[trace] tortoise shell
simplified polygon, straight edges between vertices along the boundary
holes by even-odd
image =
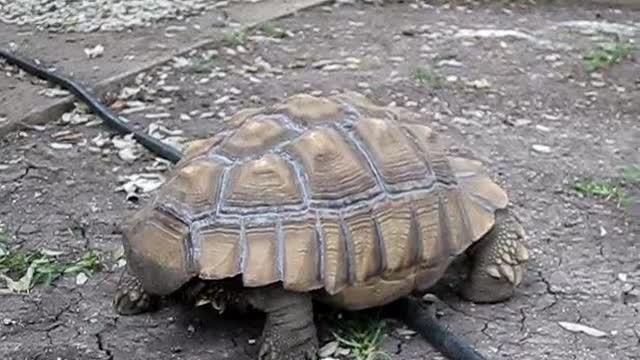
[[[380,305],[416,290],[423,290],[435,283],[453,259],[491,229],[495,220],[494,210],[507,206],[508,198],[504,191],[482,172],[482,164],[474,160],[448,156],[439,138],[418,114],[399,107],[376,105],[361,94],[349,91],[327,97],[297,94],[271,106],[244,109],[226,119],[229,130],[213,137],[192,142],[172,174],[153,200],[131,218],[124,235],[125,248],[131,270],[141,281],[147,292],[162,295],[171,293],[193,278],[215,280],[238,277],[246,287],[258,287],[280,282],[285,289],[302,292],[319,290],[328,301],[352,310]]]

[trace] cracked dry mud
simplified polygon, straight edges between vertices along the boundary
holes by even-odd
[[[616,207],[615,202],[581,197],[570,189],[573,180],[590,176],[605,178],[618,176],[623,165],[640,164],[640,65],[631,58],[592,78],[582,70],[581,56],[594,47],[594,38],[578,31],[584,23],[569,23],[570,27],[554,27],[568,21],[590,21],[626,24],[624,37],[639,41],[639,11],[614,12],[597,6],[488,4],[451,8],[438,3],[429,8],[413,8],[407,3],[382,7],[352,6],[307,11],[274,24],[294,35],[280,40],[248,40],[243,46],[246,52],[230,52],[219,46],[216,59],[204,62],[222,76],[214,77],[191,66],[158,68],[147,73],[140,83],[154,90],[162,83],[181,87],[176,92],[138,95],[151,107],[127,116],[142,127],[152,122],[144,114],[169,112],[163,124],[172,129],[183,129],[186,137],[193,138],[213,134],[220,128],[219,113],[229,114],[241,107],[274,102],[293,92],[330,91],[347,87],[368,93],[384,103],[394,101],[420,111],[450,138],[460,140],[459,152],[473,151],[506,188],[526,228],[533,257],[526,280],[514,299],[499,305],[474,305],[464,302],[444,285],[436,292],[447,304],[441,320],[491,359],[640,359],[640,230],[637,216]],[[4,359],[250,359],[257,346],[249,341],[260,336],[261,317],[243,321],[181,306],[165,307],[155,313],[131,317],[117,317],[109,306],[121,268],[94,274],[84,286],[77,286],[70,276],[50,287],[38,287],[29,295],[1,296],[0,318],[14,320],[8,325],[0,325],[0,358]],[[118,224],[138,207],[115,190],[118,175],[144,172],[154,159],[150,154],[129,165],[113,154],[99,155],[78,144],[68,151],[49,148],[54,133],[68,129],[82,134],[89,141],[99,133],[110,133],[102,127],[48,125],[43,131],[25,129],[0,140],[0,164],[23,157],[27,159],[0,171],[0,218],[4,228],[15,236],[9,243],[24,249],[47,248],[61,250],[71,257],[90,249],[97,249],[110,269],[120,243]],[[441,359],[421,338],[400,339],[389,333],[382,346],[397,360]],[[462,29],[489,28],[519,31],[532,37],[477,38],[457,37]],[[581,323],[608,333],[602,339],[568,331],[557,325],[561,321]],[[443,79],[439,88],[428,71],[418,77],[428,84],[416,82],[416,68],[432,66]],[[211,48],[191,54],[187,59],[201,65],[201,55]],[[534,145],[548,146],[541,152],[532,150]],[[190,120],[180,120],[180,115],[191,113]],[[173,101],[162,105],[163,96]]]

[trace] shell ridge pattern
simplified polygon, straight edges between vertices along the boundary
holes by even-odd
[[[285,239],[282,221],[281,216],[276,219],[276,254],[276,265],[278,274],[278,278],[282,281],[286,280],[285,279],[285,256],[284,252],[286,251],[284,243]]]
[[[439,135],[435,133],[431,133],[430,136],[434,139],[430,142],[437,148],[439,148],[444,152],[440,153],[436,152],[432,154],[428,150],[423,148],[423,145],[420,140],[416,137],[417,135],[407,126],[403,126],[403,129],[413,144],[415,146],[421,150],[420,153],[424,155],[424,161],[434,175],[436,182],[447,185],[457,186],[458,184],[457,178],[453,172],[449,162],[449,157],[447,157],[439,142]],[[434,155],[438,155],[438,159],[428,160]]]
[[[186,226],[188,230],[186,235],[186,239],[181,242],[184,256],[185,266],[187,272],[193,271],[195,264],[195,259],[192,254],[191,249],[193,248],[191,240],[192,236],[191,230],[192,222],[189,216],[184,214],[184,212],[171,206],[167,204],[157,204],[154,206],[154,210],[159,212],[164,215],[173,217],[179,221]]]
[[[409,202],[410,211],[411,215],[410,226],[410,235],[414,242],[413,246],[415,251],[414,257],[412,262],[415,266],[414,269],[414,273],[417,272],[417,266],[423,261],[422,257],[424,249],[424,242],[422,231],[420,231],[416,206],[413,202]]]
[[[320,212],[316,210],[315,215],[316,221],[315,225],[314,230],[316,234],[316,241],[318,244],[318,255],[319,259],[318,260],[319,265],[318,274],[320,274],[320,282],[324,285],[325,278],[324,273],[324,269],[326,265],[325,252],[325,243],[326,241],[324,237],[324,233],[322,230],[322,225],[320,221]]]
[[[463,191],[463,196],[465,196],[469,197],[471,201],[472,201],[489,213],[493,213],[494,211],[498,209],[490,203],[490,202],[483,198],[465,190],[461,190]]]
[[[298,187],[302,195],[303,202],[304,206],[303,211],[307,211],[310,206],[311,197],[310,196],[309,181],[306,174],[303,170],[302,166],[297,159],[294,158],[287,152],[283,150],[277,153],[286,161],[291,165],[297,178]]]
[[[368,168],[374,175],[377,185],[383,192],[387,192],[386,185],[377,167],[371,156],[367,151],[364,146],[353,132],[343,126],[336,126],[336,130],[345,138],[345,142],[361,154],[365,158]]]
[[[344,238],[345,244],[347,281],[346,285],[350,286],[354,284],[355,280],[355,265],[353,260],[354,258],[353,240],[350,231],[348,230],[346,222],[344,216],[344,212],[340,211],[338,220],[341,234]]]
[[[314,236],[316,247],[316,253],[318,257],[318,264],[316,269],[318,276],[318,282],[321,286],[319,287],[324,288],[325,284],[324,268],[325,264],[324,263],[325,241],[320,227],[319,226],[320,222],[316,212],[314,217],[316,221],[313,228],[314,232]]]
[[[191,215],[186,210],[176,206],[175,201],[167,202],[162,202],[156,201],[158,202],[154,202],[153,209],[174,217],[187,224],[191,221]],[[172,199],[173,201],[173,197],[169,197]]]
[[[390,194],[402,194],[414,189],[432,189],[437,180],[433,169],[429,161],[426,157],[424,153],[416,143],[414,138],[401,126],[399,121],[393,116],[386,118],[376,118],[399,129],[398,130],[408,138],[408,145],[413,152],[412,155],[416,155],[425,167],[424,176],[420,179],[406,180],[396,184],[388,184],[380,170],[384,164],[378,164],[375,157],[370,152],[374,150],[369,149],[367,142],[362,136],[355,131],[350,131],[349,134],[355,143],[357,143],[370,162],[371,166],[375,171],[378,180],[382,185],[383,189]]]
[[[240,217],[240,245],[239,243],[240,249],[240,266],[241,272],[243,275],[246,271],[247,265],[248,247],[248,244],[246,228],[246,222],[244,217]]]
[[[189,235],[187,241],[187,243],[191,245],[187,247],[187,260],[188,268],[194,272],[199,272],[200,270],[199,260],[201,256],[201,242],[202,238],[201,233],[202,222],[195,222],[189,225]]]
[[[388,265],[388,261],[387,257],[388,255],[386,251],[385,243],[386,239],[384,239],[379,221],[379,219],[375,216],[371,216],[372,220],[376,246],[378,247],[380,256],[379,257],[379,261],[378,266],[380,277],[384,274],[387,269]]]
[[[220,189],[219,200],[217,204],[216,205],[216,215],[221,215],[222,213],[222,209],[224,200],[229,184],[228,184],[230,176],[230,173],[233,165],[224,168],[221,183]]]
[[[425,194],[433,194],[433,188],[427,189],[415,189],[404,192],[400,194],[388,194],[383,192],[367,198],[359,199],[350,203],[340,203],[332,204],[328,202],[316,202],[305,209],[264,211],[251,213],[226,213],[222,212],[215,214],[215,218],[228,221],[234,221],[239,217],[247,216],[263,218],[283,216],[290,218],[297,219],[308,215],[311,209],[326,211],[342,211],[349,212],[363,208],[370,207],[375,203],[383,201],[386,199],[393,199],[398,200],[410,196],[419,196]],[[438,184],[437,189],[456,189],[456,185]]]
[[[438,193],[438,215],[439,219],[440,241],[448,248],[444,250],[450,258],[453,256],[449,248],[452,240],[451,238],[450,229],[451,224],[449,220],[445,204],[442,197],[442,193]]]
[[[473,234],[473,227],[471,224],[471,220],[469,214],[468,209],[462,201],[462,197],[467,196],[467,195],[464,191],[460,191],[457,195],[461,198],[459,204],[461,205],[458,207],[463,227],[462,226],[465,235],[468,235],[468,241],[470,242],[474,241],[471,235]],[[459,254],[454,254],[457,255]]]
[[[221,162],[227,167],[231,165],[235,164],[236,161],[222,153],[223,152],[218,152],[216,148],[214,153],[207,157],[207,158],[215,161],[219,161]]]
[[[402,130],[410,141],[412,147],[417,150],[416,152],[423,163],[427,168],[429,173],[433,175],[433,183],[430,185],[435,187],[436,183],[447,184],[446,182],[442,182],[438,177],[432,164],[428,159],[429,154],[425,154],[419,145],[414,133],[403,127],[402,126]]]
[[[379,181],[374,179],[375,184],[372,189],[366,190],[365,192],[348,195],[338,199],[315,199],[312,197],[311,182],[302,164],[303,160],[294,153],[293,147],[286,149],[283,147],[279,154],[294,164],[296,169],[302,177],[304,185],[304,194],[309,203],[309,206],[317,209],[326,208],[341,208],[356,203],[369,200],[378,195],[381,191]],[[309,128],[306,132],[321,129],[330,129],[336,132],[340,139],[344,141],[345,145],[352,149],[356,155],[361,155],[361,152],[353,148],[353,144],[345,134],[338,128],[334,125],[321,124]],[[292,144],[305,134],[304,133],[290,140],[288,144]],[[371,171],[370,164],[367,162],[366,168]]]
[[[262,116],[267,119],[272,119],[277,121],[280,120],[287,129],[292,130],[298,135],[303,132],[306,128],[289,118],[286,114],[280,113],[272,114]]]

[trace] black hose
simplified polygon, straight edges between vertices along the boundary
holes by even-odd
[[[14,65],[32,75],[55,84],[72,93],[85,102],[90,109],[110,127],[117,132],[124,135],[129,134],[133,134],[135,139],[151,152],[173,163],[177,162],[182,158],[182,154],[175,148],[145,133],[141,133],[136,131],[127,123],[123,121],[105,105],[98,101],[96,96],[76,82],[61,75],[58,75],[39,66],[4,49],[0,49],[0,58],[6,59],[9,63]]]
[[[454,360],[488,360],[468,345],[461,339],[445,328],[425,306],[427,306],[419,301],[410,297],[406,297],[395,302],[392,306],[396,315],[412,329],[418,333],[424,338],[437,350],[449,359]]]

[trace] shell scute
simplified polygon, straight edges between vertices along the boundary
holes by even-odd
[[[368,166],[365,159],[347,144],[343,136],[336,129],[323,127],[309,130],[297,139],[286,150],[301,162],[308,180],[311,199],[321,201],[348,201],[350,198],[368,196],[372,193],[380,192],[375,176]]]
[[[217,206],[220,189],[222,185],[222,175],[225,169],[224,165],[209,159],[195,159],[176,169],[172,176],[163,186],[159,192],[155,202],[161,206],[168,207],[181,213],[190,218],[196,217],[202,214],[213,212]]]
[[[129,222],[129,226],[125,234],[125,249],[128,259],[128,265],[139,277],[146,291],[161,294],[167,294],[179,288],[192,275],[187,257],[186,243],[189,236],[189,226],[174,216],[154,208],[147,208],[140,212]]]
[[[446,156],[446,153],[439,141],[438,137],[434,131],[428,126],[419,124],[403,124],[402,126],[418,148],[428,161],[435,176],[438,181],[444,184],[457,184],[456,179]]]
[[[435,181],[435,176],[429,168],[416,147],[412,144],[411,140],[399,126],[386,120],[378,118],[364,118],[356,123],[355,128],[360,140],[370,155],[387,188],[393,192],[399,192],[418,188],[431,187]]]
[[[282,224],[283,258],[283,284],[284,288],[295,291],[302,291],[316,289],[322,287],[321,271],[320,266],[320,250],[315,224],[316,223],[303,218],[301,219],[287,221]]]
[[[272,106],[269,112],[284,114],[295,123],[299,125],[306,126],[316,125],[328,123],[333,123],[344,120],[346,116],[345,109],[337,102],[329,98],[313,96],[306,94],[297,94],[289,97],[283,101]]]
[[[323,276],[325,289],[329,294],[333,295],[337,293],[347,286],[351,278],[351,272],[349,256],[345,234],[342,229],[342,223],[338,215],[324,214],[320,216],[319,222],[320,236],[322,236],[324,247],[324,253]]]
[[[241,258],[242,254],[241,241],[241,230],[239,225],[235,224],[211,224],[202,227],[198,233],[200,248],[200,255],[198,260],[200,271],[200,277],[213,280],[236,276],[241,272]]]
[[[249,287],[265,285],[281,280],[281,265],[279,264],[280,252],[279,241],[275,222],[262,224],[250,224],[245,227],[246,247],[246,258],[244,259],[243,280],[244,285]]]
[[[364,283],[381,274],[385,266],[380,237],[375,223],[372,218],[370,209],[363,209],[359,211],[353,211],[345,214],[343,219],[349,252],[349,256],[350,260],[353,264],[353,283]]]
[[[255,212],[263,208],[273,211],[282,210],[288,206],[299,207],[304,206],[304,199],[301,193],[301,186],[296,175],[295,170],[291,164],[280,156],[275,154],[268,154],[260,158],[243,162],[231,169],[228,184],[223,201],[223,211],[232,213],[236,212],[249,211]]]
[[[385,268],[381,278],[388,279],[397,279],[405,277],[414,270],[417,258],[416,254],[421,249],[418,243],[419,238],[413,223],[412,205],[407,200],[394,200],[388,199],[375,204],[373,210],[373,214],[382,244],[381,250],[384,254],[385,262]]]
[[[278,121],[272,118],[253,118],[244,122],[220,147],[220,151],[228,156],[240,158],[262,153],[287,139],[291,132]]]

